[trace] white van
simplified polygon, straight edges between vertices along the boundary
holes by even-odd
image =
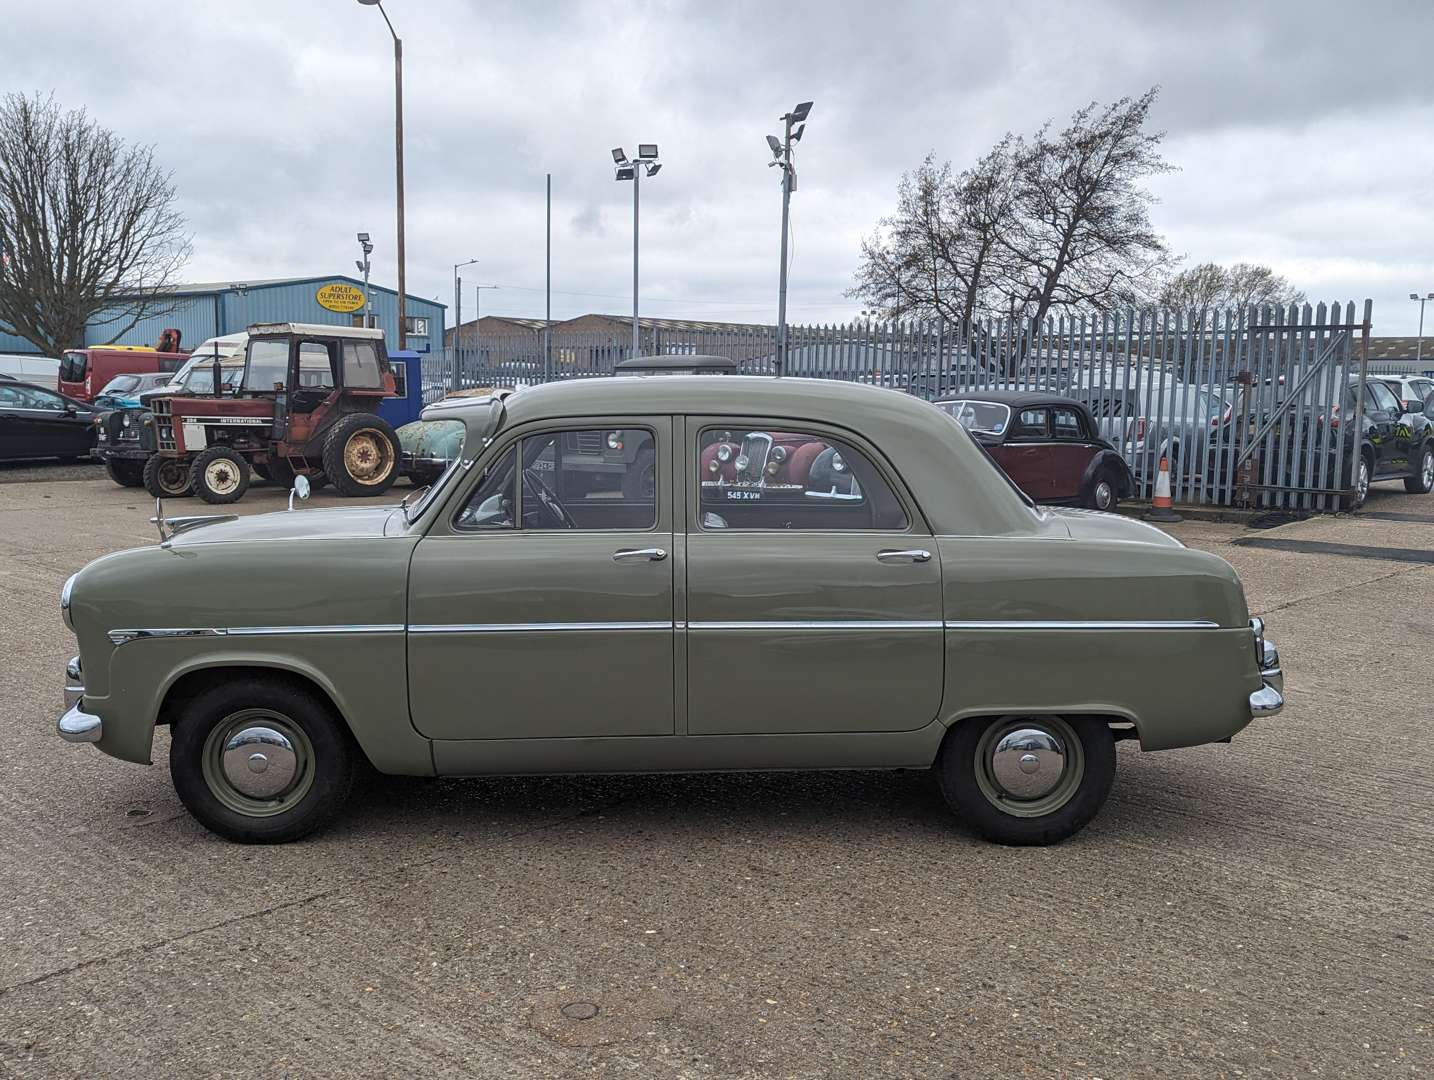
[[[17,380],[53,391],[58,390],[59,359],[33,355],[17,354],[0,354],[0,375],[7,375]]]

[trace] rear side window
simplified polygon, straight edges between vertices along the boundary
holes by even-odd
[[[1054,408],[1052,414],[1055,438],[1073,440],[1080,440],[1084,438],[1083,426],[1076,411],[1068,408]]]
[[[1009,436],[1010,440],[1042,440],[1048,438],[1047,409],[1025,409],[1018,414],[1012,426]]]
[[[382,387],[382,376],[374,343],[367,341],[345,341],[343,345],[343,382],[346,387],[361,389],[378,389]]]
[[[850,444],[823,434],[786,430],[752,429],[740,425],[730,428],[708,428],[700,433],[698,444],[698,478],[700,525],[703,529],[767,529],[903,531],[909,526],[906,511],[884,476],[869,458]]]

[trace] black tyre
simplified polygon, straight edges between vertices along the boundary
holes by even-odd
[[[128,488],[137,488],[145,486],[145,479],[144,474],[145,462],[124,459],[106,458],[105,463],[105,469],[108,476],[112,481],[120,486]]]
[[[399,442],[393,428],[384,419],[372,414],[352,414],[342,418],[334,427],[325,440],[323,454],[323,472],[341,494],[352,497],[379,495],[388,490],[398,477],[400,457]]]
[[[1434,443],[1425,443],[1416,459],[1417,471],[1404,481],[1407,492],[1417,494],[1426,494],[1434,489]]]
[[[632,501],[656,499],[656,481],[655,454],[651,448],[640,450],[623,478],[623,496],[625,500]]]
[[[145,462],[142,472],[142,482],[149,494],[157,498],[178,498],[192,495],[190,464],[186,459],[156,455],[151,455]]]
[[[268,465],[260,462],[255,462],[250,465],[253,473],[265,481],[272,481],[273,477]]]
[[[1020,846],[1055,844],[1077,832],[1095,816],[1109,793],[1115,774],[1114,739],[1104,719],[1082,716],[1005,716],[965,720],[949,733],[936,766],[942,792],[950,807],[984,837],[998,843]]]
[[[1108,512],[1114,512],[1118,505],[1118,478],[1112,470],[1106,468],[1098,471],[1089,484],[1082,501],[1087,508]]]
[[[260,677],[222,683],[196,697],[175,721],[169,759],[178,797],[201,824],[218,835],[241,843],[278,843],[298,839],[323,825],[342,807],[353,785],[356,751],[349,732],[327,703],[315,694],[284,681]]]
[[[208,503],[221,505],[236,502],[243,496],[250,482],[251,474],[249,465],[239,453],[225,446],[215,446],[207,449],[196,457],[190,471],[191,484],[195,494]]]

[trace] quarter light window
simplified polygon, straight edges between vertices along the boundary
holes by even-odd
[[[699,437],[698,458],[701,526],[705,529],[902,530],[909,524],[903,506],[879,470],[865,455],[843,441],[808,433],[735,427],[705,429]]]

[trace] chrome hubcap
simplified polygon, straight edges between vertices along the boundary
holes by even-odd
[[[1367,464],[1362,460],[1358,471],[1357,486],[1358,494],[1361,502],[1366,497],[1369,486],[1369,474]]]
[[[1060,717],[1014,718],[991,724],[979,741],[976,750],[975,770],[977,785],[987,800],[1004,812],[1019,817],[1039,817],[1054,812],[1068,803],[1078,790],[1084,774],[1084,756],[1079,738],[1067,722]]]
[[[1423,458],[1421,474],[1422,478],[1422,483],[1425,488],[1429,488],[1434,487],[1434,452],[1426,452]]]
[[[268,816],[286,811],[306,796],[314,780],[314,748],[301,728],[286,716],[264,709],[247,709],[225,718],[209,733],[203,752],[203,771],[207,785],[218,800],[231,809],[250,816]]]
[[[1112,502],[1112,488],[1108,482],[1102,481],[1097,486],[1095,490],[1095,500],[1097,508],[1104,510],[1109,509]]]

